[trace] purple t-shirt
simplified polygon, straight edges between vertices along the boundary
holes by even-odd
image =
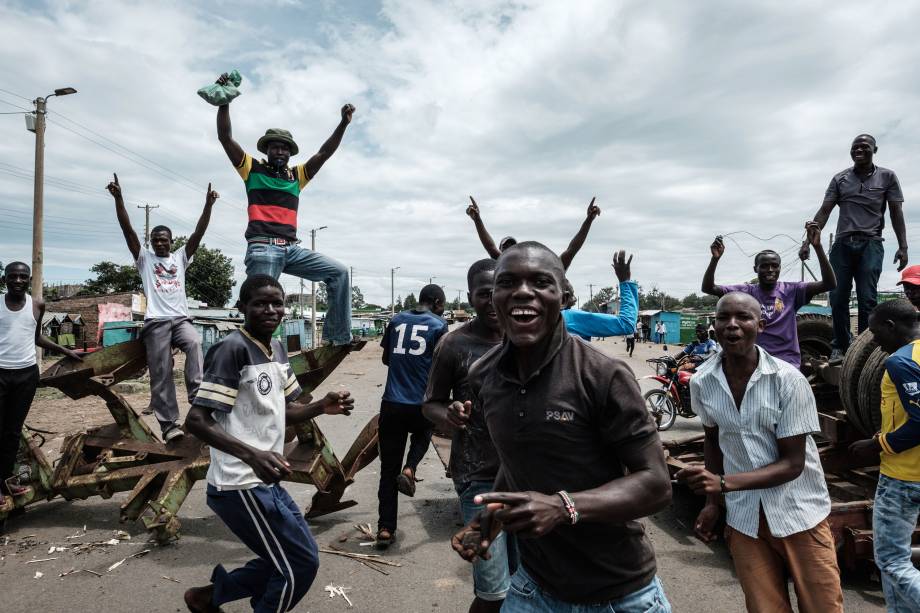
[[[742,292],[751,295],[761,304],[762,313],[766,323],[764,331],[758,335],[757,344],[770,354],[799,368],[801,359],[798,341],[796,319],[796,311],[807,303],[806,288],[808,284],[804,282],[785,282],[779,281],[772,291],[766,292],[757,284],[719,285],[723,293]]]

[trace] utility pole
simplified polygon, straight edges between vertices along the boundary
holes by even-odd
[[[433,282],[433,279],[437,278],[435,277],[429,277],[429,284],[430,286]]]
[[[354,291],[353,278],[354,268],[353,266],[349,268],[349,299],[353,309],[354,307]]]
[[[27,129],[35,132],[35,157],[33,207],[33,233],[31,295],[33,299],[41,300],[43,296],[43,186],[44,164],[44,140],[46,124],[46,107],[48,99],[54,96],[62,96],[77,93],[75,89],[71,87],[57,89],[51,94],[45,97],[38,97],[33,102],[35,106],[34,130],[30,126],[29,118],[26,119]],[[41,364],[42,354],[41,348],[36,347],[36,354],[39,365]]]
[[[303,294],[304,290],[304,282],[302,278],[300,280],[299,304],[299,319],[304,320],[303,308],[304,308]]]
[[[154,205],[146,204],[142,206],[137,204],[137,208],[145,210],[145,223],[144,242],[145,248],[149,248],[150,222],[150,210],[153,209],[159,208],[159,205]]]
[[[315,349],[317,345],[316,338],[317,333],[316,328],[316,282],[311,281],[311,348]],[[323,226],[318,228],[314,228],[310,230],[311,238],[311,250],[315,252],[316,233],[320,230],[327,228],[327,226]],[[348,324],[350,328],[350,322]]]
[[[395,314],[395,272],[401,267],[397,266],[398,267],[391,268],[391,316]]]
[[[593,284],[589,284],[589,300],[592,305],[593,305]]]
[[[462,302],[460,302],[462,290],[459,290],[458,288],[457,293],[458,291],[457,304],[457,308],[459,311],[461,303]]]

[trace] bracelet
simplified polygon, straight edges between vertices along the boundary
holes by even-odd
[[[564,505],[565,509],[569,515],[572,525],[576,524],[579,518],[579,514],[570,495],[566,491],[562,490],[556,493],[561,499]]]
[[[719,474],[720,480],[720,491],[721,493],[725,493],[725,478],[723,474]]]

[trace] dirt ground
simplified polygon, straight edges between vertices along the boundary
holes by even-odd
[[[6,537],[0,535],[0,600],[3,611],[184,611],[182,592],[189,587],[206,583],[216,562],[231,568],[244,562],[251,556],[204,504],[204,483],[197,483],[181,511],[182,533],[178,543],[160,548],[149,543],[141,524],[118,524],[118,506],[124,495],[70,502],[59,500],[33,505],[25,515],[8,521]],[[419,469],[420,482],[415,498],[400,498],[399,539],[384,558],[401,566],[387,567],[387,576],[346,558],[321,553],[321,568],[312,589],[295,610],[305,612],[376,611],[460,613],[467,610],[471,597],[470,567],[451,551],[448,538],[460,526],[455,492],[432,448]],[[706,613],[744,611],[743,598],[722,540],[707,546],[693,537],[691,526],[701,501],[681,487],[675,488],[673,506],[644,521],[657,554],[658,571],[675,612]],[[370,342],[362,351],[349,356],[315,394],[332,389],[350,389],[358,406],[350,417],[321,417],[318,422],[341,458],[363,425],[377,412],[386,375],[378,347]],[[319,545],[334,544],[351,552],[370,553],[369,548],[360,546],[355,524],[376,523],[378,464],[374,462],[361,472],[345,496],[360,503],[354,507],[310,522]],[[111,419],[101,400],[89,398],[74,402],[53,390],[42,390],[33,406],[28,423],[36,428],[52,432],[43,448],[54,459],[65,434],[106,423]],[[863,571],[844,578],[846,611],[884,611],[878,579]],[[663,354],[660,346],[640,344],[629,363],[638,377],[652,373],[643,360]],[[698,421],[681,418],[663,438],[678,438],[702,431]],[[144,381],[132,383],[124,393],[135,408],[144,409],[148,400]],[[596,343],[612,356],[625,357],[625,343],[619,338]],[[292,483],[288,489],[299,503],[307,505],[314,489]],[[343,586],[354,607],[350,608],[341,596],[330,597],[325,586]],[[249,611],[248,603],[241,601],[224,606],[227,612]],[[104,542],[115,537],[118,544],[80,547],[81,543]],[[115,530],[123,530],[132,538],[120,539]],[[136,557],[128,556],[150,549],[149,553]],[[643,389],[651,388],[651,382],[642,381]]]

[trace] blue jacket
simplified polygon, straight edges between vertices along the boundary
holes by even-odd
[[[620,294],[620,311],[618,315],[595,313],[573,309],[562,310],[562,315],[568,332],[589,341],[593,337],[604,337],[634,334],[638,313],[638,284],[634,281],[626,281],[619,284]]]

